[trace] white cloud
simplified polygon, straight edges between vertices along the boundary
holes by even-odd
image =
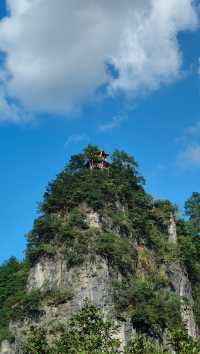
[[[150,90],[158,88],[161,84],[168,83],[179,77],[182,61],[182,57],[177,40],[177,35],[179,31],[195,28],[197,22],[197,18],[192,7],[192,1],[182,0],[170,0],[166,1],[160,0],[151,1],[152,6],[151,10],[148,14],[144,13],[142,17],[137,13],[133,13],[132,21],[126,29],[123,39],[121,42],[120,51],[117,56],[112,59],[119,71],[119,78],[113,81],[112,86],[114,88],[124,89],[128,90],[132,93],[138,94],[142,91]]]
[[[180,31],[193,30],[197,23],[196,9],[192,0],[123,0],[99,0],[80,0],[7,0],[11,15],[0,22],[0,49],[7,53],[6,66],[7,79],[4,84],[8,96],[18,100],[27,110],[40,111],[63,114],[76,107],[93,96],[98,88],[102,85],[106,86],[108,94],[114,94],[120,90],[131,95],[137,95],[146,91],[155,90],[162,84],[168,83],[178,78],[181,70],[182,55],[177,40],[177,35]],[[111,72],[107,70],[106,63],[110,63],[118,74],[113,78]]]
[[[188,145],[185,149],[185,150],[180,153],[179,154],[177,160],[178,164],[183,167],[193,166],[200,167],[200,145]]]
[[[84,142],[88,142],[89,141],[89,137],[85,134],[75,134],[70,136],[69,136],[66,142],[65,143],[65,147],[69,147],[67,146],[77,144]]]
[[[102,132],[110,131],[121,126],[122,123],[127,120],[127,117],[119,116],[115,116],[117,117],[114,117],[108,122],[104,124],[99,125],[98,129],[101,133]]]
[[[30,112],[25,111],[23,107],[22,107],[18,104],[14,102],[9,102],[6,98],[3,92],[3,91],[0,90],[0,121],[3,122],[8,122],[19,123],[28,122],[32,120],[32,116]]]
[[[192,125],[188,127],[184,130],[182,135],[176,138],[175,140],[177,144],[186,144],[192,140],[194,144],[194,142],[196,139],[197,141],[200,136],[200,121],[198,121]]]
[[[197,122],[193,125],[187,128],[186,131],[186,135],[190,137],[199,137],[200,135],[200,121]]]

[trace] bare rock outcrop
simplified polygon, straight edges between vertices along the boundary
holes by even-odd
[[[182,302],[181,309],[181,314],[183,322],[188,330],[188,334],[194,338],[198,338],[199,334],[199,331],[196,324],[193,310],[194,302],[192,294],[192,290],[191,283],[188,277],[187,271],[184,266],[182,266],[178,261],[178,263],[170,265],[169,269],[169,273],[172,283],[177,295],[181,298]],[[176,244],[177,242],[177,237],[176,222],[175,217],[171,213],[169,228],[168,227],[169,235],[169,242]]]

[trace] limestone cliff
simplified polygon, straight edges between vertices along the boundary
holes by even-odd
[[[43,296],[48,290],[53,291],[57,290],[63,293],[66,298],[59,304],[52,304],[48,299],[43,301],[40,308],[41,312],[40,318],[31,322],[46,328],[53,324],[62,323],[66,325],[70,317],[82,307],[86,298],[103,311],[105,317],[110,317],[115,319],[119,326],[117,337],[121,340],[122,348],[134,334],[137,330],[132,326],[130,318],[125,321],[121,322],[117,319],[113,297],[113,291],[112,284],[114,279],[122,277],[120,273],[114,274],[107,261],[103,258],[98,256],[92,261],[86,257],[82,265],[69,269],[67,263],[62,254],[58,254],[54,257],[42,256],[34,266],[30,269],[27,284],[27,293],[38,289]],[[186,270],[179,263],[170,266],[166,271],[168,273],[176,293],[183,299],[181,310],[182,318],[187,328],[190,335],[196,338],[198,335],[198,330],[196,325],[192,308],[193,304],[191,285]],[[25,320],[10,323],[10,329],[15,337],[15,344],[11,344],[7,341],[4,341],[1,346],[1,354],[8,354],[21,353],[20,349],[21,343],[24,339],[24,331],[29,324],[30,326],[30,321]],[[176,233],[175,220],[172,216],[169,225],[169,242],[176,242]],[[87,219],[91,227],[101,227],[97,213],[90,212]]]
[[[192,289],[190,281],[186,270],[184,266],[178,262],[169,266],[169,275],[175,290],[182,300],[181,311],[182,319],[188,331],[189,335],[197,339],[199,335],[199,331],[197,327],[193,311],[194,301],[192,295]],[[177,244],[176,219],[171,215],[169,227],[169,242]]]

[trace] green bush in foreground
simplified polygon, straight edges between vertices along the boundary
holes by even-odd
[[[117,330],[111,321],[105,321],[99,310],[95,307],[86,303],[84,308],[79,313],[72,317],[67,328],[62,328],[60,335],[51,346],[47,345],[44,331],[39,328],[31,328],[27,334],[27,340],[22,349],[24,354],[60,354],[64,353],[75,354],[98,354],[102,353],[107,354],[115,354],[120,353],[120,342],[112,337]]]
[[[54,344],[50,345],[48,344],[46,338],[46,333],[44,329],[31,327],[27,334],[27,342],[24,344],[22,349],[24,354],[117,354],[121,353],[121,345],[119,340],[114,338],[117,331],[117,328],[112,321],[104,319],[102,313],[95,306],[91,305],[86,302],[85,307],[72,317],[67,328],[60,326],[59,333],[56,331]],[[171,353],[169,349],[165,349],[154,339],[145,335],[138,335],[132,339],[124,349],[124,354],[169,354]],[[178,354],[200,354],[200,347],[198,343],[194,341],[191,337],[187,335],[186,330],[179,328],[172,331],[169,336],[171,346],[175,349]],[[51,335],[53,334],[51,330]]]
[[[23,349],[23,354],[50,354],[50,349],[46,339],[46,335],[45,330],[41,328],[39,329],[35,327],[31,327],[27,333],[26,332],[27,337],[27,341],[23,346],[22,351]]]

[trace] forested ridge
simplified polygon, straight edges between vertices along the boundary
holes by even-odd
[[[57,289],[44,292],[37,290],[28,292],[26,287],[29,270],[43,257],[53,258],[55,254],[62,253],[69,269],[79,266],[84,263],[86,257],[93,263],[98,256],[106,260],[113,275],[113,300],[117,319],[124,322],[128,317],[137,334],[125,347],[125,353],[157,354],[170,353],[170,348],[163,348],[163,336],[166,335],[171,346],[180,354],[200,353],[200,344],[189,336],[181,317],[182,299],[175,293],[167,270],[171,264],[180,264],[186,269],[191,282],[194,301],[193,309],[197,325],[200,326],[200,195],[197,191],[185,202],[185,215],[181,216],[176,207],[166,200],[156,200],[144,190],[145,181],[138,171],[138,163],[124,151],[114,151],[110,159],[110,169],[92,171],[86,168],[87,161],[100,149],[96,146],[90,145],[79,154],[72,157],[62,172],[48,185],[39,208],[39,216],[34,222],[32,230],[27,234],[27,247],[25,259],[19,263],[14,257],[0,266],[0,340],[9,339],[10,343],[16,340],[9,328],[10,321],[22,321],[29,318],[39,325],[27,327],[26,338],[22,348],[24,354],[89,353],[121,353],[120,341],[112,337],[117,330],[114,319],[105,319],[101,311],[87,301],[80,312],[73,315],[67,326],[55,330],[49,329],[54,340],[49,343],[47,330],[39,328],[43,302],[56,306],[73,298],[73,293],[68,289],[61,291]],[[177,244],[168,241],[168,231],[171,215],[176,215],[177,237]],[[89,227],[87,220],[87,209],[99,214],[101,228]]]

